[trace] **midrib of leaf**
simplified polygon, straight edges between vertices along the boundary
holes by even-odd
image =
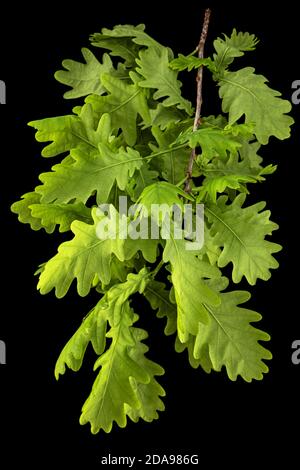
[[[164,76],[160,74],[162,81],[173,90],[174,94],[176,95],[179,100],[179,102],[185,102],[185,100],[178,91],[172,84],[171,82],[167,80]]]
[[[254,98],[255,98],[260,105],[261,107],[262,105],[262,104],[259,99],[254,92],[253,92],[248,88],[244,86],[239,83],[235,82],[235,81],[223,78],[222,78],[219,80],[228,83],[241,89],[247,93],[249,93]]]
[[[124,45],[120,44],[118,45],[121,50],[123,49],[124,51],[129,53],[132,57],[134,59],[136,58],[135,54],[128,48],[127,49]]]
[[[92,147],[96,149],[97,149],[97,146],[92,143],[87,139],[82,136],[83,135],[78,134],[75,132],[71,130],[71,136],[72,134],[75,138],[76,137]]]
[[[248,256],[257,267],[260,272],[260,267],[256,261],[249,253],[247,247],[242,240],[234,230],[222,219],[210,209],[207,206],[206,209],[209,212],[225,226],[233,235],[239,242],[245,251]]]
[[[135,92],[128,98],[113,109],[109,112],[112,113],[117,111],[134,99],[142,90],[140,89]]]
[[[171,180],[172,184],[175,184],[175,173],[173,157],[173,151],[171,150],[169,158],[171,169]]]
[[[144,179],[141,169],[139,169],[139,171],[142,182],[144,189],[146,186],[145,179]]]
[[[148,156],[142,158],[147,159],[152,158],[166,154],[170,153],[177,150],[184,148],[187,146],[187,143],[186,143],[175,146],[171,147],[170,147],[167,149],[157,152],[154,153]]]
[[[87,251],[91,251],[92,250],[96,247],[102,243],[107,241],[107,239],[101,240],[100,238],[99,241],[95,242],[94,244],[87,247],[83,249],[78,253],[74,256],[73,254],[72,256],[73,260],[71,261],[74,261],[80,256]],[[94,238],[88,233],[83,231],[83,232],[86,236],[87,234],[89,238]],[[117,235],[119,235],[120,230],[117,230],[116,236]],[[65,256],[65,258],[69,259],[70,258],[69,256]],[[82,230],[78,230],[82,232]]]
[[[236,232],[221,218],[210,209],[207,206],[206,209],[209,212],[225,226],[233,235],[240,243],[243,247],[247,253],[248,254],[246,245],[244,243],[240,238]]]
[[[173,308],[175,308],[175,305],[173,304],[162,296],[160,294],[149,287],[147,287],[146,290],[147,290],[152,293],[152,294],[158,298],[164,303],[169,306]]]
[[[222,55],[221,54],[221,58],[219,68],[223,67],[223,63],[227,54],[228,50],[229,50],[229,46],[227,46],[224,51]]]
[[[248,173],[241,173],[233,172],[232,170],[228,169],[203,169],[204,173],[208,173],[214,172],[225,173],[225,175],[223,176],[230,175],[239,177],[240,176],[244,176],[254,178],[256,177],[256,175],[252,175]],[[220,175],[220,177],[222,176],[224,175]],[[237,170],[240,171],[242,170]],[[257,176],[259,176],[258,174]]]
[[[121,165],[125,164],[130,162],[141,161],[143,157],[138,157],[140,158],[136,158],[128,159],[129,160],[114,163],[98,169],[93,172],[92,173],[92,174],[96,173]],[[186,147],[186,143],[171,148],[173,149],[168,149],[158,152],[152,154],[143,158],[145,159],[149,159],[163,155],[182,148]]]
[[[104,389],[102,401],[97,413],[97,421],[99,420],[100,412],[101,414],[104,404],[104,398],[106,394],[107,388],[109,383],[112,370],[113,363],[115,359],[115,351],[117,347],[120,334],[121,326],[121,320],[118,326],[118,329],[117,338],[111,346],[112,350],[111,359],[110,357],[109,363],[108,370],[109,368],[108,375],[108,376],[106,380]],[[122,311],[124,307],[122,304]],[[101,372],[102,371],[98,372],[101,373]]]
[[[141,156],[140,158],[134,158],[119,162],[114,163],[101,168],[99,168],[93,171],[92,174],[98,173],[117,166],[126,164],[130,162],[139,161],[141,160]]]
[[[213,318],[225,335],[226,336],[227,336],[231,343],[236,349],[241,357],[243,357],[243,356],[240,350],[235,342],[222,324],[215,315],[213,311],[210,309],[208,305],[204,303],[204,306],[208,312]]]

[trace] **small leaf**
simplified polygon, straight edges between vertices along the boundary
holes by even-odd
[[[170,62],[170,65],[171,69],[179,71],[187,70],[190,71],[196,68],[197,69],[201,67],[202,66],[209,67],[207,68],[213,72],[217,71],[216,70],[216,67],[212,59],[208,58],[200,58],[193,55],[183,56],[185,55],[179,54],[178,58],[175,59]]]
[[[187,142],[191,148],[195,148],[198,145],[200,145],[202,151],[202,155],[207,158],[212,158],[218,155],[221,157],[228,157],[227,152],[236,153],[241,145],[239,141],[235,138],[229,135],[223,129],[219,129],[211,127],[206,127],[204,126],[195,131],[187,131],[181,134],[177,140],[178,143],[182,143]]]

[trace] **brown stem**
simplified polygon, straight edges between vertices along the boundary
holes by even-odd
[[[196,79],[197,87],[196,110],[195,114],[193,127],[193,131],[196,131],[199,127],[201,123],[201,119],[202,95],[203,73],[203,66],[200,66],[197,73]],[[197,45],[198,56],[200,59],[204,58],[204,48],[207,36],[209,23],[210,19],[211,11],[209,8],[205,10],[203,25],[200,40],[198,46]],[[196,157],[196,151],[194,148],[191,153],[186,173],[186,177],[187,177],[184,188],[185,192],[190,193],[191,191],[190,181],[192,178],[192,173],[194,161]]]

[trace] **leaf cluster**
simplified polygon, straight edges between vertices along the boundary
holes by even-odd
[[[269,369],[264,361],[271,358],[271,353],[260,343],[269,340],[269,335],[253,326],[262,316],[243,306],[250,297],[249,292],[228,288],[231,282],[236,285],[244,278],[251,285],[270,278],[270,270],[279,266],[273,255],[282,248],[268,238],[277,228],[263,202],[249,205],[247,196],[252,185],[261,182],[277,168],[272,165],[265,165],[259,153],[270,138],[287,139],[293,119],[289,115],[290,103],[280,98],[280,93],[270,88],[265,77],[256,74],[253,66],[231,71],[231,65],[235,59],[254,49],[258,41],[252,34],[233,31],[230,37],[217,38],[214,42],[215,53],[209,58],[199,59],[194,53],[174,58],[173,52],[150,37],[142,26],[120,25],[93,34],[90,39],[95,52],[82,48],[83,63],[65,59],[55,78],[70,88],[63,97],[78,100],[70,115],[46,118],[28,123],[36,132],[36,140],[45,144],[41,156],[55,160],[51,170],[40,175],[37,187],[12,205],[12,211],[18,215],[20,222],[29,224],[33,230],[70,232],[70,239],[62,243],[52,258],[40,266],[38,288],[43,295],[53,290],[58,298],[66,295],[72,283],[76,282],[78,294],[85,297],[93,289],[99,294],[99,301],[83,320],[60,354],[55,369],[56,379],[68,368],[76,371],[81,367],[86,349],[92,347],[97,357],[94,367],[97,375],[90,394],[83,406],[80,424],[90,423],[92,432],[110,432],[114,422],[124,428],[127,419],[153,421],[164,408],[162,398],[166,393],[156,379],[165,372],[161,366],[148,359],[147,332],[136,326],[139,317],[132,307],[132,298],[143,295],[157,316],[166,320],[165,335],[175,335],[176,352],[187,351],[191,366],[208,372],[224,368],[232,381],[241,376],[245,381],[260,380]],[[218,88],[222,115],[201,117],[201,127],[193,132],[193,106],[182,94],[179,72],[205,67]],[[170,232],[166,239],[165,221],[169,218],[175,226],[170,209],[175,204],[183,214],[187,203],[196,218],[196,204],[204,204],[204,245],[194,250],[187,249],[188,234],[181,225],[176,227],[182,236],[177,238]],[[164,203],[164,209],[154,217],[157,236],[150,238],[146,222],[152,205]],[[196,154],[190,195],[184,192],[187,165],[193,148]],[[99,232],[99,226],[109,227],[112,220],[118,220],[113,238]],[[120,196],[126,197],[128,204],[135,204],[132,214],[121,214]],[[224,277],[221,269],[228,266],[231,279]]]

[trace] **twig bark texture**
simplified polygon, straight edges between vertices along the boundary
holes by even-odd
[[[193,131],[196,131],[199,127],[201,123],[201,109],[203,100],[202,96],[203,74],[203,66],[200,66],[197,73],[196,79],[197,87],[196,104],[196,108],[193,127]],[[197,47],[198,55],[200,59],[204,58],[204,49],[207,36],[208,32],[208,28],[210,19],[211,12],[210,8],[205,10],[203,25],[199,43]],[[191,191],[190,180],[191,182],[194,161],[196,157],[196,149],[193,149],[190,157],[187,169],[185,186],[184,188],[185,192],[190,193]]]

